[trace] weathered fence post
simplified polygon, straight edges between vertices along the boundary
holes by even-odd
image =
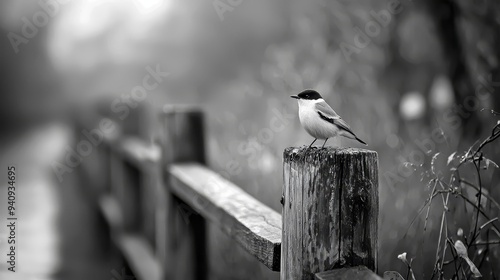
[[[203,114],[198,108],[173,106],[164,108],[163,123],[164,131],[162,148],[164,163],[164,179],[167,190],[167,196],[166,201],[167,205],[166,242],[166,258],[162,266],[169,269],[166,275],[166,279],[206,279],[207,270],[206,249],[206,224],[204,219],[190,207],[179,199],[169,191],[169,178],[167,170],[169,165],[173,163],[192,162],[205,163],[205,156]]]
[[[377,229],[378,207],[378,165],[376,152],[361,149],[329,148],[322,149],[305,147],[297,148],[286,148],[284,154],[283,223],[281,279],[314,279],[314,273],[345,267],[363,265],[376,271],[377,267]]]
[[[111,148],[115,150],[112,154],[111,159],[111,185],[113,194],[118,200],[123,218],[123,226],[125,230],[132,232],[139,232],[143,229],[144,219],[150,218],[144,212],[144,205],[143,203],[145,191],[144,178],[143,170],[139,167],[133,164],[124,156],[123,152],[117,152],[118,145],[111,144]],[[121,122],[121,138],[111,140],[114,144],[123,143],[124,137],[131,138],[129,137],[139,138],[145,140],[147,139],[146,131],[143,124],[147,123],[145,117],[147,110],[146,106],[142,105],[132,110],[129,115]]]

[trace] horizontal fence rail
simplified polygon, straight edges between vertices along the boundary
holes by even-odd
[[[268,207],[216,173],[199,164],[177,164],[171,166],[168,171],[171,178],[172,191],[180,198],[206,219],[215,224],[251,254],[273,271],[279,271],[280,263],[282,223],[280,214]]]
[[[119,249],[138,279],[208,279],[206,222],[213,224],[272,271],[281,271],[280,279],[380,279],[372,270],[376,271],[377,245],[378,189],[377,156],[375,152],[356,149],[323,149],[287,148],[284,155],[283,216],[205,166],[205,156],[203,114],[195,107],[170,107],[161,114],[162,131],[154,141],[147,140],[142,129],[135,128],[147,119],[137,113],[131,115],[138,117],[124,131],[129,133],[104,135],[103,145],[98,147],[100,162],[106,163],[103,171],[106,175],[102,188],[96,191],[96,202],[111,232],[111,239]],[[134,131],[142,134],[129,134]]]

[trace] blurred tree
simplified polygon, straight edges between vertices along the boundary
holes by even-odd
[[[42,26],[33,15],[41,9],[38,5],[38,1],[1,1],[0,6],[0,31],[4,36],[0,42],[0,61],[2,65],[0,69],[0,89],[2,100],[0,104],[0,126],[3,138],[11,136],[10,132],[21,131],[28,127],[42,123],[52,119],[64,110],[64,105],[59,83],[57,79],[46,50],[46,45],[50,20]]]
[[[441,40],[444,50],[443,54],[447,65],[446,72],[452,83],[455,95],[455,99],[458,104],[464,104],[467,100],[474,96],[474,88],[472,83],[470,70],[466,62],[465,47],[460,37],[459,30],[457,23],[460,11],[458,6],[454,0],[444,0],[442,1],[428,1],[428,9],[433,18],[436,23],[438,34]],[[468,114],[458,114],[461,116],[464,126],[462,131],[464,136],[466,135],[475,139],[480,133],[482,125],[478,117],[477,111],[473,111]]]
[[[495,81],[500,80],[500,73],[498,67],[498,55],[500,51],[499,38],[500,38],[498,13],[500,6],[498,1],[485,0],[479,1],[447,0],[431,1],[427,1],[429,12],[434,18],[444,51],[444,57],[447,63],[447,73],[452,83],[456,99],[458,115],[462,118],[463,125],[462,134],[465,140],[475,139],[484,131],[486,118],[490,117],[479,114],[482,107],[491,109],[496,108],[500,105],[500,96],[494,93],[496,85]]]

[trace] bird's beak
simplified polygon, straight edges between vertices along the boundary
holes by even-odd
[[[293,95],[289,97],[291,97],[292,98],[299,99],[301,98],[295,95]]]

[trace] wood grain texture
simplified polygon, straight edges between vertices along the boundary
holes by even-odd
[[[364,266],[358,266],[356,267],[337,269],[330,271],[323,272],[315,274],[315,279],[318,280],[382,280],[382,278]]]
[[[302,147],[297,149],[292,147],[284,150],[283,226],[281,279],[313,279],[315,273],[345,267],[364,265],[376,271],[377,257],[378,182],[377,152],[360,149],[336,149],[331,147],[322,149]]]
[[[251,196],[235,185],[209,169],[199,164],[186,164],[173,164],[169,169],[171,180],[172,191],[198,213],[216,225],[261,262],[274,271],[279,271],[280,264],[281,236],[282,232],[281,221],[281,215]]]

